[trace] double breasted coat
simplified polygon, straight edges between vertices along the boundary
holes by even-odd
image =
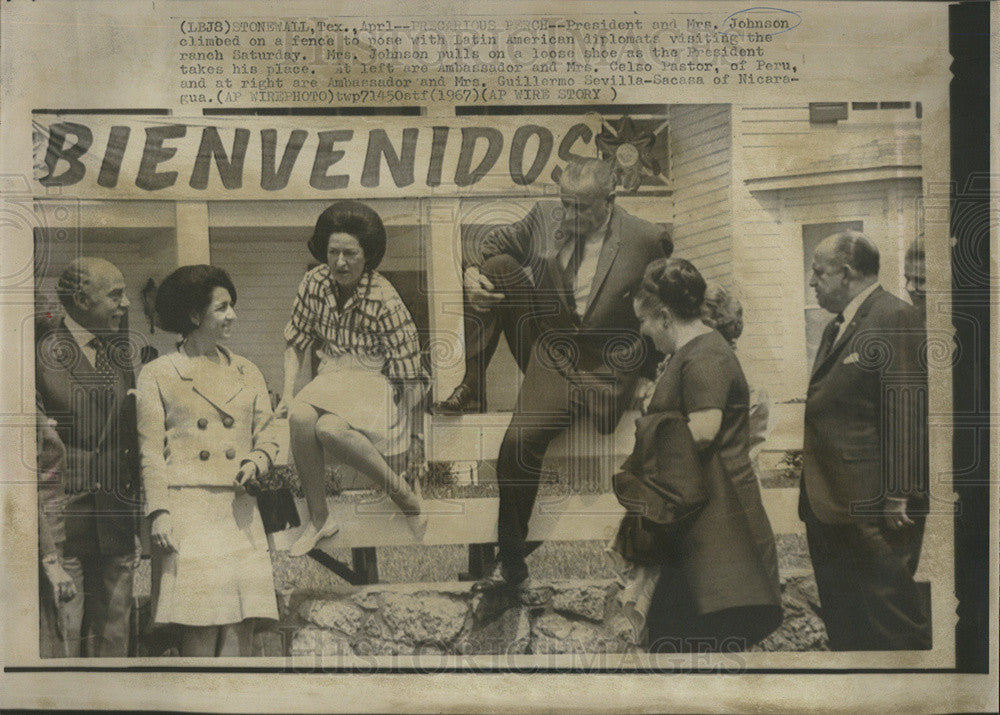
[[[241,464],[250,460],[266,473],[277,454],[273,413],[263,376],[251,362],[220,347],[221,363],[188,356],[182,349],[147,364],[138,380],[138,423],[147,514],[169,511],[173,551],[159,553],[157,565],[155,622],[200,626],[237,623],[253,617],[277,618],[272,568],[264,529],[255,499],[233,485]]]
[[[245,358],[220,348],[229,365],[214,365],[206,360],[190,357],[180,350],[157,359],[144,367],[138,379],[138,428],[141,450],[142,477],[146,493],[146,514],[170,508],[169,487],[231,487],[243,460],[252,460],[264,474],[276,458],[278,448],[271,404],[264,379],[258,368]]]

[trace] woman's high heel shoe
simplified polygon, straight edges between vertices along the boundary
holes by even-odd
[[[339,531],[340,527],[334,520],[333,514],[329,514],[321,528],[317,529],[311,520],[307,524],[303,532],[293,545],[288,549],[288,554],[293,557],[299,557],[304,556],[310,552],[321,541],[336,535]]]

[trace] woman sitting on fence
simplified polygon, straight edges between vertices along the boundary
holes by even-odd
[[[389,280],[375,271],[386,251],[386,230],[377,212],[357,201],[345,200],[334,203],[321,214],[307,246],[320,265],[308,271],[301,283],[285,333],[286,340],[284,393],[277,413],[289,415],[291,449],[311,517],[289,553],[294,556],[306,555],[320,540],[335,535],[340,528],[327,508],[325,452],[334,461],[355,468],[381,486],[404,514],[417,540],[422,538],[428,524],[418,497],[390,462],[402,463],[413,478],[423,462],[423,407],[427,378],[421,362],[419,339],[411,315]],[[320,358],[315,378],[292,397],[306,352],[314,349]]]

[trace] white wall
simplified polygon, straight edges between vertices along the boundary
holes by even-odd
[[[731,113],[729,105],[678,105],[670,107],[671,178],[674,204],[673,229],[676,256],[690,260],[708,280],[730,285],[733,271],[732,242],[733,238]]]

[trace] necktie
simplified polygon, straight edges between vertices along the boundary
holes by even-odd
[[[844,317],[842,313],[838,313],[836,317],[827,325],[822,336],[820,345],[817,352],[814,368],[823,362],[828,355],[834,344],[840,329],[844,321]]]
[[[90,341],[90,345],[95,348],[95,371],[104,383],[109,384],[113,383],[115,379],[115,371],[110,352],[110,344],[106,341],[96,337]]]
[[[585,237],[578,237],[575,241],[566,269],[567,281],[571,289],[575,288],[575,280],[585,251],[586,243]]]
[[[586,244],[585,237],[576,237],[565,271],[565,280],[568,292],[569,304],[576,311],[575,290],[576,292],[576,279],[585,250]]]

